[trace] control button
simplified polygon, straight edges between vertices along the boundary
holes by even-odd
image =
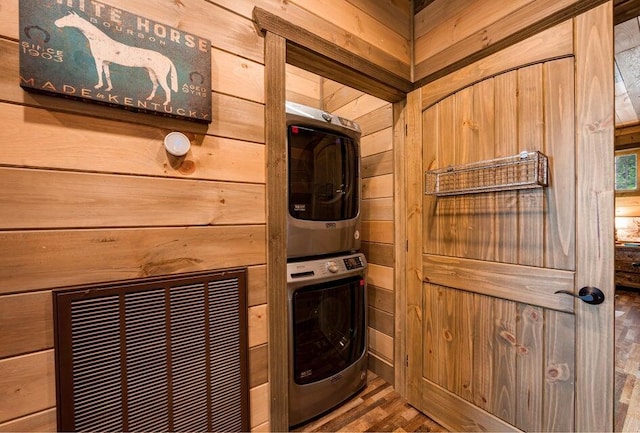
[[[339,269],[337,263],[334,261],[330,261],[326,263],[326,267],[329,272],[333,273],[337,273]]]
[[[332,116],[328,113],[324,112],[322,114],[323,119],[328,122],[330,122],[332,120]]]

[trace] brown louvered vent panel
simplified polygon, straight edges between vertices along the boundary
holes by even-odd
[[[56,334],[56,368],[58,411],[58,430],[65,431],[249,431],[247,365],[246,270],[233,270],[127,281],[109,284],[77,287],[54,291]]]

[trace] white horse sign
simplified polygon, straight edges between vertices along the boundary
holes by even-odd
[[[211,122],[211,45],[210,41],[181,30],[94,0],[20,0],[20,85],[25,89],[111,105],[135,111],[147,112],[202,122]]]

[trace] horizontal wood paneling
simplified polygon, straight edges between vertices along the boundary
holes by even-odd
[[[334,43],[394,73],[407,79],[410,77],[410,69],[409,60],[401,60],[394,54],[404,52],[409,43],[408,39],[395,37],[394,40],[400,41],[402,45],[388,50],[388,42],[376,37],[367,27],[373,25],[386,32],[389,27],[386,23],[380,23],[370,17],[368,13],[362,14],[364,19],[358,26],[342,28],[343,23],[336,19],[334,7],[325,7],[318,9],[316,5],[306,1],[283,3],[277,0],[217,0],[216,3],[237,13],[246,18],[251,18],[254,7],[258,7],[312,33],[326,40]],[[341,0],[332,0],[340,3],[339,11],[343,6],[350,7],[347,1]],[[392,54],[386,51],[395,51]],[[310,12],[307,7],[312,9]]]
[[[501,7],[490,0],[474,0],[463,9],[455,11],[440,27],[437,26],[416,40],[415,51],[416,64],[415,69],[415,79],[420,86],[448,74],[454,70],[471,63],[534,35],[600,4],[606,0],[521,0],[508,4],[522,7],[511,9],[507,6]],[[437,6],[434,2],[426,11]],[[435,53],[429,46],[437,47]],[[503,15],[507,11],[511,13]]]
[[[264,156],[264,145],[200,135],[187,134],[192,143],[191,149],[181,164],[176,163],[163,148],[164,135],[170,131],[165,129],[138,125],[124,125],[120,122],[90,118],[7,104],[0,104],[0,123],[14,126],[0,129],[0,141],[4,144],[0,159],[0,164],[10,165],[160,176],[191,177],[209,179],[264,183],[265,179]],[[34,142],[38,144],[38,152],[33,151]],[[87,151],[87,143],[91,143],[91,151]]]
[[[221,93],[237,97],[246,99],[260,103],[264,103],[264,65],[219,49],[213,48],[211,53],[212,59],[212,90],[217,93]]]
[[[362,200],[361,205],[362,218],[368,220],[378,220],[385,221],[383,220],[393,221],[393,198],[380,198],[378,199],[372,199]]]
[[[362,180],[362,198],[367,199],[389,197],[393,197],[394,192],[393,189],[394,184],[393,179],[393,175],[390,174],[367,178]]]
[[[500,54],[489,56],[472,65],[448,75],[429,84],[422,89],[422,105],[423,109],[428,107],[447,96],[453,92],[478,81],[478,75],[476,71],[481,71],[480,78],[487,78],[520,66],[521,62],[518,54],[526,51],[527,57],[537,61],[541,61],[573,54],[573,28],[570,20],[555,27],[540,33],[524,41],[507,48]]]
[[[0,432],[51,432],[56,431],[57,427],[56,413],[56,409],[52,408],[16,419],[0,424]]]
[[[363,158],[378,153],[389,151],[393,149],[393,129],[389,127],[382,129],[378,127],[370,128],[378,131],[362,137],[361,144],[361,154]]]
[[[362,221],[361,227],[362,237],[363,241],[392,244],[394,239],[393,222],[387,221]]]
[[[265,263],[265,226],[222,226],[216,227],[137,229],[69,230],[43,231],[13,231],[0,233],[0,251],[12,251],[12,255],[0,254],[0,293],[19,292],[71,285],[211,269],[219,269]]]
[[[252,266],[248,268],[247,287],[247,300],[248,306],[253,306],[267,303],[267,276],[266,278],[267,269],[266,265],[261,265],[259,266]]]
[[[248,343],[249,347],[252,347],[268,343],[268,315],[267,304],[249,307],[248,312]]]
[[[377,265],[369,262],[368,271],[368,282],[378,287],[383,288],[390,290],[393,290],[394,286],[393,273],[393,268]]]
[[[43,291],[25,294],[9,295],[0,297],[0,358],[53,348],[53,318],[52,295],[51,291]]]
[[[385,175],[393,172],[393,151],[386,151],[388,152],[379,153],[363,158],[361,162],[361,174],[362,178]]]
[[[363,137],[393,126],[393,104],[385,104],[383,107],[355,119],[350,119],[356,121],[363,132]]]
[[[369,326],[368,331],[369,352],[375,354],[393,366],[394,341],[393,338],[370,327]]]
[[[381,265],[390,267],[394,267],[394,247],[392,244],[376,243],[365,241],[361,243],[361,250],[365,255],[369,263]]]
[[[382,311],[390,313],[394,313],[394,292],[386,289],[380,288],[372,284],[367,285],[368,293],[368,304]]]
[[[249,350],[249,386],[252,388],[268,382],[268,345],[266,344],[252,347]]]
[[[567,290],[573,292],[575,280],[575,272],[534,267],[443,256],[424,254],[423,259],[424,282],[471,291],[482,294],[499,297],[516,301],[528,302],[538,306],[569,312],[573,312],[574,298],[568,295],[553,293],[558,290]]]
[[[394,319],[393,314],[375,308],[369,307],[368,310],[368,314],[369,326],[374,329],[393,338],[394,334]]]
[[[53,350],[49,350],[31,354],[0,360],[0,423],[54,407],[55,403],[55,385],[54,354]]]
[[[0,201],[5,204],[0,210],[0,229],[33,228],[159,226],[239,224],[264,224],[265,185],[235,184],[215,182],[128,176],[40,170],[0,168]]]
[[[368,369],[375,373],[375,374],[383,379],[387,383],[393,386],[395,382],[394,366],[387,361],[379,357],[375,354],[370,352],[368,355]]]
[[[254,388],[250,389],[250,422],[252,430],[256,427],[261,425],[269,421],[269,383],[265,383]]]

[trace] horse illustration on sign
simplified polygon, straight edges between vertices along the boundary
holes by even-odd
[[[166,94],[164,105],[168,105],[171,101],[171,91],[178,92],[177,72],[174,63],[166,56],[153,50],[126,45],[111,38],[92,24],[72,11],[65,16],[56,20],[54,24],[59,28],[69,27],[78,29],[88,40],[90,52],[94,59],[99,82],[93,87],[100,89],[104,86],[103,73],[107,83],[106,91],[110,91],[113,87],[110,74],[110,64],[113,63],[128,67],[137,67],[146,69],[153,86],[152,91],[146,100],[152,100],[155,96],[159,84]],[[170,75],[170,87],[167,81],[167,75]]]

